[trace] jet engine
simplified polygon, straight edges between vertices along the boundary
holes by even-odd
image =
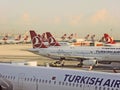
[[[83,65],[88,66],[93,66],[97,64],[97,60],[83,60],[82,64],[83,62]]]

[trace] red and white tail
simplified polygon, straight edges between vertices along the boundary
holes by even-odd
[[[8,40],[8,35],[5,35],[2,40]]]
[[[65,40],[67,35],[68,34],[64,34],[61,38],[63,40]]]
[[[20,35],[16,37],[15,40],[17,41],[21,39],[21,35]]]
[[[36,31],[30,30],[31,41],[33,46],[33,48],[47,48],[44,44],[41,38],[41,36],[39,36],[34,32]]]
[[[46,33],[43,33],[41,37],[42,37],[43,42],[47,42]]]
[[[112,39],[114,38],[112,38],[107,34],[105,32],[104,37],[106,42],[110,44],[115,44],[115,41]]]
[[[71,40],[73,38],[73,34],[72,34],[67,38]]]
[[[27,34],[24,38],[24,40],[28,40],[29,36]]]
[[[47,37],[49,45],[50,46],[60,46],[60,45],[51,34],[50,32],[46,32]]]
[[[89,35],[85,36],[85,40],[89,40],[88,39],[90,35],[88,34]]]
[[[91,36],[91,40],[94,41],[95,41],[95,34]]]

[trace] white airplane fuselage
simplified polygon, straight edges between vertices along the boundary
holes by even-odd
[[[100,47],[88,46],[83,47],[85,46],[79,47],[69,46],[65,46],[63,47],[59,46],[57,47],[41,48],[37,49],[38,51],[37,53],[41,55],[51,57],[49,56],[58,57],[63,57],[68,58],[66,57],[71,58],[78,58],[76,59],[82,58],[95,59],[99,61],[120,61],[120,47],[103,47],[105,46]]]
[[[89,71],[77,70],[67,69],[63,69],[43,67],[36,67],[24,66],[20,66],[10,65],[0,64],[0,90],[120,90],[120,75],[116,73],[109,73],[101,72]]]

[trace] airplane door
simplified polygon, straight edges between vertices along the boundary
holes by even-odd
[[[20,73],[18,79],[18,90],[23,90],[23,86],[24,88],[23,84],[24,85],[23,83],[25,74],[24,73]]]

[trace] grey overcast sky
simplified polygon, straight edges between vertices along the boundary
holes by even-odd
[[[46,31],[49,31],[56,34],[57,35],[61,35],[64,33],[70,34],[71,33],[78,33],[79,36],[82,37],[89,33],[90,34],[102,35],[104,33],[108,33],[114,37],[115,38],[120,39],[120,0],[0,0],[0,33],[23,33],[32,29],[36,30],[38,32],[42,33]]]

